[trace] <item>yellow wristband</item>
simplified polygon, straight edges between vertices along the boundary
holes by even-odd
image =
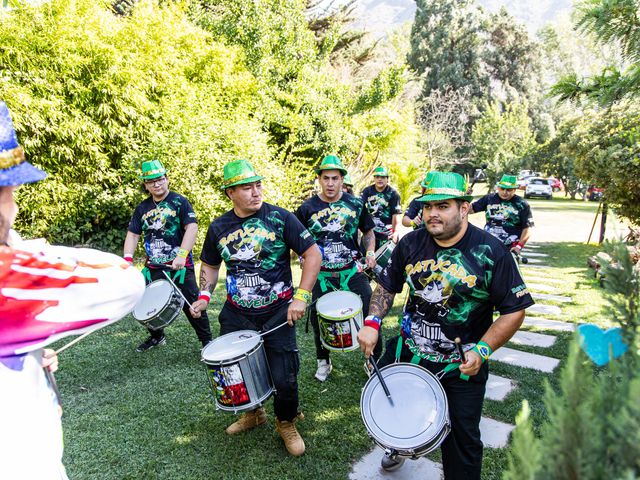
[[[304,302],[308,304],[311,302],[312,296],[310,292],[300,288],[298,288],[293,298]]]
[[[185,258],[188,256],[189,252],[189,251],[183,248],[180,248],[178,251],[177,256],[181,258]]]
[[[366,257],[375,257],[375,252],[373,251],[367,251],[366,253]]]

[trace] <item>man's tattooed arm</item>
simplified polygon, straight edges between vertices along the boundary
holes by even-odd
[[[374,251],[375,249],[375,235],[373,229],[371,229],[364,233],[363,238],[364,244],[366,251]]]
[[[200,278],[199,282],[200,286],[200,291],[207,291],[210,293],[212,293],[217,283],[220,269],[220,264],[215,266],[209,265],[203,262],[201,264]]]
[[[391,308],[395,297],[395,293],[389,292],[378,284],[372,295],[369,310],[369,314],[377,317],[381,319],[385,317]]]

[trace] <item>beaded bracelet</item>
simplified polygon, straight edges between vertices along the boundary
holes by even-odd
[[[473,350],[477,353],[479,354],[482,359],[482,363],[483,363],[488,360],[493,351],[489,345],[486,342],[480,341],[474,346]]]

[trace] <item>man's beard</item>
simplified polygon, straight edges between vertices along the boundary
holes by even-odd
[[[445,241],[450,239],[454,237],[461,231],[463,223],[461,218],[457,218],[450,223],[441,233],[436,235],[432,234],[433,238],[438,240]]]

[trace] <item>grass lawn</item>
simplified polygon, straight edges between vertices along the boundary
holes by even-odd
[[[272,402],[268,401],[269,422],[251,432],[232,437],[225,435],[224,428],[235,419],[233,414],[215,410],[203,365],[200,361],[199,342],[182,314],[167,330],[167,345],[142,354],[135,353],[134,349],[147,335],[136,321],[129,317],[89,337],[61,355],[61,367],[57,376],[63,400],[65,441],[65,464],[71,479],[85,479],[344,479],[348,477],[352,464],[373,447],[360,418],[359,397],[366,378],[362,368],[363,358],[359,351],[332,355],[334,371],[327,382],[321,384],[314,379],[315,356],[311,332],[305,333],[303,321],[298,326],[298,338],[301,355],[300,390],[301,408],[307,418],[297,425],[307,445],[306,455],[296,459],[289,457],[273,426]],[[599,249],[576,243],[547,245],[537,251],[550,253],[552,268],[535,270],[536,276],[559,279],[557,294],[573,296],[574,303],[561,305],[565,313],[558,319],[575,322],[589,321],[606,324],[608,317],[602,291],[586,266],[586,257]],[[542,395],[545,379],[554,384],[559,373],[545,374],[492,362],[492,372],[516,380],[518,387],[504,402],[485,402],[485,415],[512,424],[524,398],[530,401],[534,423],[539,423],[544,417]],[[499,479],[506,464],[506,450],[485,449],[484,478]],[[563,359],[572,334],[561,333],[551,349],[514,347]],[[399,295],[385,326],[387,338],[395,333],[397,318],[404,295]],[[217,315],[223,300],[220,287],[209,310],[214,334],[218,332]]]

